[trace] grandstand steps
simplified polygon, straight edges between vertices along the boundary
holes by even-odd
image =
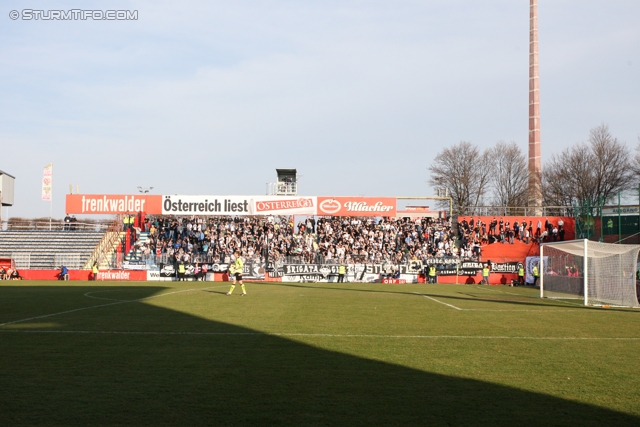
[[[114,242],[105,249],[103,254],[97,254],[99,261],[98,268],[101,270],[107,270],[115,267],[115,254],[118,248],[122,243],[122,241],[126,233],[121,231],[113,231],[105,233],[103,240]],[[91,270],[95,259],[91,256],[84,265],[83,269],[87,270]]]
[[[513,244],[505,243],[494,243],[482,246],[481,261],[485,262],[489,260],[493,262],[521,262],[525,260],[527,256],[534,256],[539,255],[539,245],[536,243],[531,243],[527,244],[521,241],[516,239]]]
[[[140,247],[147,242],[150,234],[149,232],[140,232],[138,238],[134,244],[131,248],[129,252],[125,257],[125,261],[138,261],[142,259],[142,251]]]
[[[13,258],[18,269],[57,269],[63,262],[71,268],[81,268],[104,236],[104,232],[98,231],[58,231],[36,230],[27,230],[25,231],[0,231],[0,257]]]

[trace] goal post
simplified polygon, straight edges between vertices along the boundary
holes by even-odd
[[[608,244],[585,240],[576,240],[541,244],[539,265],[540,275],[540,298],[582,299],[585,305],[610,305],[640,308],[638,297],[638,288],[636,284],[636,274],[640,245]]]

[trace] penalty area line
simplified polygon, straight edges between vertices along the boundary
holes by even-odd
[[[179,335],[188,336],[262,336],[293,337],[364,338],[410,339],[480,339],[484,340],[488,339],[503,340],[538,340],[561,341],[640,341],[640,337],[545,337],[523,336],[495,336],[481,335],[477,336],[461,335],[383,335],[361,334],[329,334],[295,333],[239,332],[175,332],[169,331],[165,332],[155,331],[106,331],[66,330],[34,330],[12,329],[0,329],[0,332],[11,333],[38,334],[73,334],[96,335],[138,335],[161,336],[175,336]]]
[[[455,306],[438,300],[429,296],[415,292],[414,293],[414,294],[427,298],[431,300],[449,307],[457,310],[461,311],[464,309]]]
[[[573,312],[573,310],[565,309],[550,310],[545,308],[533,309],[493,309],[471,308],[461,308],[441,301],[437,299],[420,293],[414,292],[414,294],[424,297],[436,302],[457,310],[462,311],[492,312],[542,312],[544,313],[566,311],[564,312]],[[494,302],[496,301],[479,299],[476,301],[489,302]],[[510,303],[514,301],[510,300],[500,301]],[[528,303],[528,301],[515,301],[521,303]],[[554,307],[550,305],[549,307]]]

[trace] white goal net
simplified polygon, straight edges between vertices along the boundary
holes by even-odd
[[[544,298],[576,298],[583,299],[585,305],[608,305],[623,306],[639,308],[638,289],[636,282],[636,275],[640,245],[609,244],[584,240],[575,240],[571,241],[547,243],[541,246],[540,255],[540,296]]]

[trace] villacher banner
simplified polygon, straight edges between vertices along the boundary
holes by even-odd
[[[397,198],[367,197],[318,197],[318,215],[345,216],[364,216],[387,217],[392,217],[396,216],[396,212]]]

